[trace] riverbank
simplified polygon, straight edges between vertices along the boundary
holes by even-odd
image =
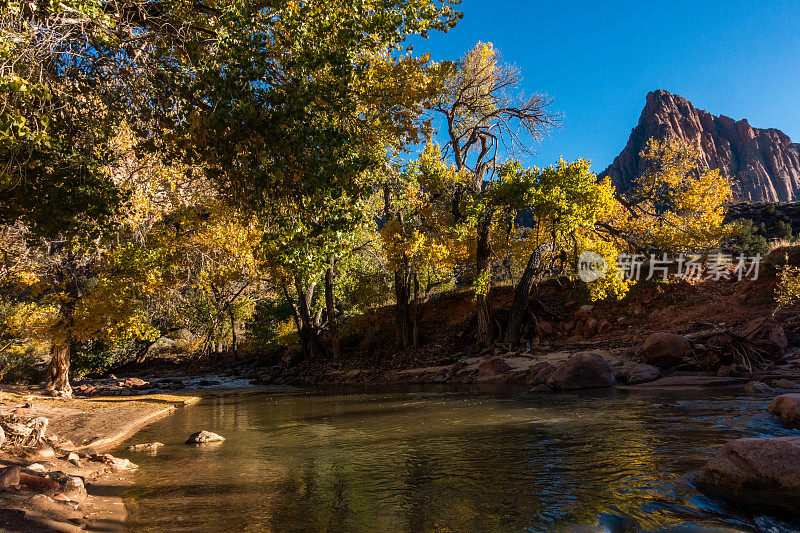
[[[133,435],[143,427],[170,414],[178,408],[196,403],[201,399],[199,394],[145,394],[133,397],[107,397],[67,399],[49,397],[34,389],[7,388],[0,391],[0,418],[8,424],[24,424],[29,421],[47,419],[44,438],[37,444],[15,443],[11,434],[0,451],[0,467],[17,466],[22,476],[28,475],[28,482],[6,488],[0,494],[0,529],[19,531],[124,531],[126,512],[122,497],[123,490],[130,485],[135,465],[102,452]]]

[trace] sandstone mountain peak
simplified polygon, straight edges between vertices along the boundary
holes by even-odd
[[[696,108],[687,99],[664,90],[656,90],[647,94],[646,103],[637,125],[632,131],[626,146],[613,162],[600,176],[609,176],[616,187],[623,191],[631,189],[634,180],[645,170],[639,154],[649,138],[676,137],[698,143],[701,149],[701,165],[711,169],[718,169],[733,179],[735,193],[738,199],[748,201],[791,201],[800,199],[800,144],[795,143],[781,130],[753,128],[746,119],[735,120],[724,115],[716,116]]]

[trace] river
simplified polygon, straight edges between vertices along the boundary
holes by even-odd
[[[721,444],[738,437],[800,434],[786,429],[765,410],[770,397],[723,392],[639,393],[607,390],[569,394],[540,394],[515,391],[440,387],[406,387],[393,389],[280,388],[260,394],[240,393],[208,399],[147,427],[126,444],[159,441],[166,445],[154,456],[115,451],[139,464],[135,484],[126,494],[131,531],[616,531],[695,531],[699,526],[744,531],[800,531],[800,522],[745,512],[697,492],[692,477]],[[191,447],[183,444],[189,434],[202,428],[226,436],[225,443]]]

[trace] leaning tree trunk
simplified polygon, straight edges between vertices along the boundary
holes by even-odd
[[[541,261],[541,247],[537,247],[532,253],[527,264],[516,289],[506,333],[506,341],[514,345],[519,344],[522,336],[522,330],[530,292]]]
[[[477,230],[478,236],[476,251],[476,279],[487,278],[481,281],[485,286],[477,295],[477,343],[482,346],[490,346],[494,341],[496,337],[494,318],[494,311],[491,300],[492,286],[490,262],[491,253],[490,238],[490,233],[492,213],[486,210],[479,221]]]

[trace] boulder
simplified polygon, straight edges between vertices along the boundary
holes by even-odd
[[[484,377],[507,373],[511,368],[510,366],[503,357],[491,357],[480,362],[477,368],[479,375]]]
[[[650,365],[662,368],[669,368],[677,365],[681,363],[685,357],[691,355],[692,349],[690,342],[685,337],[667,332],[658,332],[650,335],[646,340],[642,348],[642,355],[646,363]]]
[[[745,392],[752,393],[765,393],[772,392],[772,388],[765,383],[758,381],[751,381],[746,384],[745,388]]]
[[[794,427],[800,426],[800,394],[790,394],[781,394],[774,398],[768,407],[767,411],[780,417],[787,426]]]
[[[543,361],[533,364],[528,370],[525,379],[525,383],[529,385],[538,385],[546,383],[549,378],[555,370],[554,366],[548,362]]]
[[[738,330],[738,334],[753,340],[759,340],[772,346],[775,350],[785,350],[788,346],[788,342],[783,325],[774,318],[768,316],[751,320],[743,327]]]
[[[221,442],[225,440],[224,437],[209,431],[201,430],[203,431],[196,432],[189,436],[185,444],[200,444],[214,442]]]
[[[698,479],[698,487],[707,492],[733,501],[761,512],[768,510],[795,512],[800,508],[800,437],[775,437],[771,438],[748,438],[736,440],[725,444],[714,457],[709,460],[700,472]]]
[[[796,383],[796,382],[785,379],[780,379],[775,382],[775,386],[778,388],[787,389],[796,389],[800,388],[800,384]]]
[[[127,378],[122,384],[127,387],[136,389],[141,388],[148,386],[148,382],[143,380],[139,378]]]
[[[636,364],[628,373],[626,379],[628,385],[634,385],[654,381],[661,376],[661,370],[655,366],[644,364]]]
[[[581,352],[574,354],[555,370],[548,380],[547,385],[551,388],[561,390],[567,390],[587,388],[609,387],[614,386],[616,381],[611,367],[600,354],[593,352]]]

